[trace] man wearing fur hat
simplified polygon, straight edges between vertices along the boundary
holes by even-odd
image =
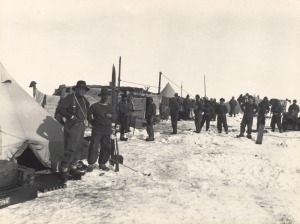
[[[85,174],[85,170],[76,168],[83,165],[77,163],[81,156],[83,137],[84,137],[85,125],[84,121],[86,120],[87,116],[87,111],[89,108],[90,104],[84,96],[89,89],[86,85],[86,82],[80,79],[74,87],[73,86],[74,93],[71,94],[65,97],[57,107],[57,113],[66,118],[66,122],[64,125],[65,146],[63,158],[61,165],[61,170],[60,177],[63,182],[67,181],[68,175],[73,176],[77,176]]]
[[[89,109],[87,115],[88,120],[92,126],[92,133],[91,140],[88,152],[88,166],[87,171],[90,172],[94,169],[97,158],[98,158],[99,170],[100,169],[107,171],[110,169],[105,165],[107,163],[110,156],[111,150],[111,140],[110,136],[112,133],[112,124],[114,116],[113,109],[111,105],[107,103],[108,98],[109,94],[108,89],[102,88],[99,95],[101,98],[99,102],[93,104]],[[98,148],[100,144],[100,153],[99,158],[98,155]]]

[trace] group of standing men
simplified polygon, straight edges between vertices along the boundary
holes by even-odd
[[[118,104],[118,117],[108,100],[109,92],[107,88],[102,88],[98,96],[100,96],[100,101],[95,103],[90,106],[89,102],[85,97],[86,92],[90,90],[87,86],[85,81],[79,80],[76,85],[72,88],[74,92],[61,99],[60,103],[57,107],[56,112],[66,120],[64,124],[64,152],[60,168],[59,178],[65,183],[70,178],[81,176],[85,174],[85,172],[92,172],[97,161],[101,170],[108,171],[110,168],[105,165],[113,153],[114,147],[112,132],[113,129],[112,124],[118,118],[120,125],[120,140],[125,142],[128,139],[124,136],[126,132],[130,132],[130,125],[132,112],[134,111],[134,106],[132,102],[132,97],[124,93],[121,96],[121,100]],[[147,131],[149,136],[145,141],[154,141],[154,135],[153,126],[156,113],[156,106],[153,101],[153,97],[149,97],[146,111]],[[92,129],[91,139],[88,150],[88,165],[85,165],[81,160],[81,156],[83,148],[85,124],[86,119],[91,125]],[[97,151],[100,145],[100,153]]]
[[[101,170],[109,171],[109,168],[105,165],[114,151],[114,144],[112,136],[112,124],[118,117],[120,125],[120,141],[128,141],[124,134],[130,131],[129,126],[134,106],[132,102],[132,97],[122,93],[122,98],[118,105],[118,116],[108,101],[109,92],[107,88],[102,88],[98,96],[102,97],[99,101],[90,106],[89,102],[84,96],[89,89],[85,81],[79,80],[73,88],[74,92],[61,100],[57,108],[56,112],[66,119],[64,126],[64,136],[65,140],[64,151],[59,177],[63,182],[67,181],[69,177],[83,175],[87,172],[92,172],[97,161]],[[223,126],[226,134],[228,133],[228,128],[226,115],[228,110],[225,104],[225,99],[221,97],[219,105],[206,99],[202,100],[198,94],[195,96],[194,111],[195,133],[200,133],[206,121],[206,130],[208,130],[210,122],[217,115],[217,129],[220,134]],[[270,109],[268,98],[266,96],[257,106],[252,97],[246,94],[241,104],[241,108],[244,112],[240,133],[237,137],[244,137],[245,128],[247,125],[247,137],[251,138],[252,125],[254,114],[258,113],[257,128],[260,124],[264,124],[266,116]],[[148,97],[145,116],[146,120],[148,137],[145,141],[154,141],[154,134],[153,127],[156,114],[156,107],[152,97]],[[88,166],[81,161],[81,154],[85,128],[85,119],[92,125],[92,131],[91,140],[88,151]],[[177,134],[177,123],[179,119],[180,111],[178,94],[176,93],[170,100],[170,112],[173,132],[170,134]],[[271,111],[273,114],[271,122],[272,131],[275,131],[275,124],[277,124],[280,132],[282,132],[281,117],[282,111],[282,107],[279,101],[273,100]],[[189,95],[183,103],[185,113],[184,118],[189,120],[191,109],[189,105]],[[295,99],[289,109],[296,119],[299,112],[299,108]],[[236,104],[233,96],[229,105],[235,108]],[[230,109],[230,116],[235,115],[234,109]],[[100,145],[100,153],[97,151]]]
[[[225,104],[225,99],[221,98],[219,104],[217,104],[215,99],[209,100],[205,98],[200,100],[200,96],[197,93],[193,107],[194,111],[194,119],[196,130],[193,132],[199,133],[206,122],[206,132],[209,129],[211,120],[215,120],[217,115],[217,125],[219,133],[223,132],[222,131],[222,125],[224,128],[225,133],[228,133],[228,128],[226,115],[228,112],[227,108]],[[177,134],[177,123],[179,119],[180,115],[180,111],[179,98],[177,93],[175,93],[174,97],[170,99],[169,105],[170,109],[170,113],[173,132],[172,130],[171,134]],[[185,106],[184,114],[190,114],[190,107]],[[183,105],[189,105],[188,100],[189,102],[189,95],[185,98]]]

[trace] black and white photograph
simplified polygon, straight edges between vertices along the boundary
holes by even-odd
[[[300,224],[300,116],[299,112],[300,88],[300,0],[160,0],[25,0],[0,0],[0,224],[247,224]]]

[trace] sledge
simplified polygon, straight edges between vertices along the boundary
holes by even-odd
[[[58,176],[58,173],[53,173],[51,174],[46,174],[36,175],[35,177],[35,181],[34,186],[39,192],[44,193],[51,191],[60,189],[65,188],[68,186],[60,180]]]
[[[15,187],[4,190],[0,190],[0,208],[2,208],[15,204],[20,203],[37,198],[38,194],[37,192],[38,192],[36,188],[25,185],[20,187]]]

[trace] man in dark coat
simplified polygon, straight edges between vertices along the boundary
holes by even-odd
[[[252,132],[253,118],[254,114],[258,112],[258,107],[256,103],[255,104],[252,97],[249,97],[241,106],[241,108],[244,113],[243,118],[241,123],[240,134],[235,137],[244,137],[244,135],[246,124],[247,126],[247,138],[251,139],[252,138],[251,134]]]
[[[237,105],[237,101],[235,100],[234,95],[231,100],[229,102],[230,107],[230,111],[229,114],[231,118],[232,116],[233,114],[235,118],[236,115],[235,110],[235,109]]]
[[[259,110],[257,118],[257,132],[259,128],[259,126],[260,124],[265,125],[266,114],[269,113],[270,108],[268,98],[266,97],[264,97],[262,101],[258,104]]]
[[[65,97],[57,107],[57,113],[67,119],[64,125],[64,136],[65,146],[63,158],[61,165],[60,177],[63,182],[67,181],[68,175],[73,176],[77,176],[82,175],[86,172],[83,170],[77,169],[77,163],[81,156],[82,147],[85,128],[85,121],[87,117],[87,111],[89,108],[90,104],[84,96],[89,89],[86,85],[85,81],[80,80],[73,88],[75,92]]]
[[[206,124],[206,131],[208,131],[210,126],[210,122],[214,113],[214,110],[212,104],[214,102],[207,100],[209,99],[207,99],[204,104],[203,111],[204,113],[202,118],[201,121],[200,132],[201,130],[204,125],[205,122]]]
[[[130,132],[131,130],[130,131],[130,127],[132,120],[132,114],[134,111],[134,105],[132,101],[132,96],[131,93],[128,97],[127,101],[129,109],[128,118],[128,123],[126,132]]]
[[[280,133],[282,133],[283,130],[282,129],[281,117],[282,117],[283,108],[279,100],[278,99],[274,99],[272,102],[272,104],[271,111],[273,115],[272,114],[271,123],[271,131],[274,132],[275,130],[276,123]]]
[[[179,105],[177,100],[176,97],[170,99],[170,105],[169,103],[170,108],[170,112],[172,127],[173,130],[171,134],[177,134],[177,123],[180,111]]]
[[[88,167],[86,171],[91,172],[95,166],[94,165],[98,159],[99,169],[107,171],[110,169],[105,165],[107,163],[111,153],[111,140],[110,136],[112,133],[112,123],[114,114],[113,113],[113,109],[111,105],[107,103],[109,93],[107,88],[102,88],[99,96],[101,97],[100,102],[94,103],[89,109],[87,114],[87,118],[89,122],[92,126],[92,131],[91,140],[88,152]],[[100,154],[98,157],[98,148],[100,145]]]
[[[216,106],[216,114],[218,115],[217,118],[217,125],[218,133],[221,133],[222,131],[222,125],[223,125],[225,133],[228,134],[228,130],[227,119],[226,115],[228,112],[228,110],[225,104],[225,99],[223,98],[220,99],[220,104]]]
[[[119,114],[120,130],[120,141],[126,141],[129,139],[124,136],[127,129],[128,124],[129,106],[127,100],[127,95],[128,94],[124,93],[122,94],[122,98],[118,105],[119,110]]]
[[[148,100],[148,104],[145,117],[146,117],[147,127],[148,138],[146,138],[146,141],[154,141],[154,131],[153,129],[154,121],[156,114],[156,106],[154,102],[152,97],[149,97]]]
[[[194,107],[195,120],[195,124],[196,130],[193,132],[197,133],[200,133],[201,131],[201,121],[203,108],[203,104],[201,100],[200,101],[200,97],[197,93],[196,98],[196,99]]]
[[[185,99],[183,101],[183,105],[184,115],[183,119],[186,120],[190,119],[190,101],[189,97],[191,96],[187,95]]]
[[[289,106],[288,111],[292,118],[293,122],[293,129],[296,130],[297,124],[297,119],[299,111],[299,106],[297,104],[297,100],[294,99],[293,102],[293,104]]]

